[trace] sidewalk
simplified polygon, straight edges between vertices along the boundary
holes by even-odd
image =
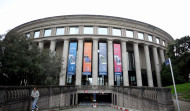
[[[186,101],[179,100],[180,110],[181,111],[190,111],[190,102],[186,102]],[[173,98],[174,104],[176,111],[177,111],[177,108],[176,99]]]

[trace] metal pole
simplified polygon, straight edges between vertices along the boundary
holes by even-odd
[[[169,57],[169,61],[171,72],[173,82],[174,88],[176,98],[177,108],[178,106],[178,111],[180,111],[180,109],[178,99],[176,88],[175,83],[175,79],[174,78],[172,66],[170,58]]]

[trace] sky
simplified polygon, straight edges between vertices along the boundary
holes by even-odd
[[[190,34],[190,0],[0,0],[0,34],[3,34],[19,25],[35,20],[48,17],[57,16],[67,15],[80,14],[103,15],[120,17],[125,18],[131,19],[147,23],[155,26],[165,31],[171,35],[175,39],[183,37]]]

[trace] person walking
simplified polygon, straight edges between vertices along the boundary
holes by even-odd
[[[34,88],[31,93],[32,99],[33,99],[32,110],[33,111],[36,109],[36,111],[38,110],[37,102],[39,98],[40,95],[38,90],[37,87],[34,87]]]

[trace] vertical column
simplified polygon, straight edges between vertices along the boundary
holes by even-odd
[[[55,51],[56,44],[56,40],[51,40],[50,47],[51,52]]]
[[[92,67],[93,65],[92,74],[92,85],[98,85],[98,39],[97,38],[93,38],[93,62]]]
[[[69,35],[70,31],[70,27],[65,27],[65,28],[64,32],[65,30],[64,35]]]
[[[52,28],[51,36],[57,35],[56,34],[56,28],[54,28],[56,27]]]
[[[67,59],[68,55],[69,44],[69,40],[67,39],[64,40],[63,51],[62,64],[62,66],[60,76],[60,81],[59,85],[65,85],[66,81],[66,75],[67,63],[68,57]]]
[[[43,37],[44,35],[44,29],[42,29],[41,28],[39,37]]]
[[[148,40],[148,34],[146,33],[144,33],[144,38],[147,42]]]
[[[141,72],[140,61],[139,56],[139,52],[138,43],[133,42],[135,43],[133,43],[134,49],[135,60],[136,74],[137,82],[137,86],[142,86],[142,81]]]
[[[31,32],[30,33],[30,39],[34,39],[34,31],[33,31]]]
[[[84,26],[79,26],[79,34],[84,34]]]
[[[76,91],[76,96],[75,100],[76,98],[75,103],[77,106],[78,102],[78,93]]]
[[[134,31],[134,38],[136,38],[137,40],[138,36],[138,32],[136,31]]]
[[[152,36],[154,37],[152,38],[154,43],[156,43],[156,36]]]
[[[121,29],[121,36],[126,37],[126,29]]]
[[[44,47],[44,43],[45,42],[41,41],[40,40],[39,45],[38,47],[42,50]]]
[[[113,41],[114,40],[108,39],[107,43],[108,41],[108,83],[110,86],[114,85],[113,71]]]
[[[114,93],[112,93],[112,103],[114,106]]]
[[[158,57],[157,48],[155,47],[153,47],[153,54],[155,66],[156,73],[157,83],[158,87],[161,87],[162,86],[161,83],[160,70]]]
[[[117,90],[115,97],[115,103],[118,107],[118,92]]]
[[[163,49],[160,49],[161,62],[164,63],[165,62],[165,58]]]
[[[112,35],[112,28],[110,27],[108,27],[108,35]]]
[[[83,52],[83,43],[84,39],[83,38],[79,38],[81,39],[78,39],[78,48],[77,55],[76,68],[76,85],[81,85],[81,81],[82,71],[82,64],[83,60],[82,62]]]
[[[120,44],[122,44],[122,60],[123,74],[123,80],[124,86],[129,86],[128,72],[127,67],[127,57],[126,46],[126,42],[124,41]]]
[[[153,87],[154,86],[153,83],[152,72],[151,67],[150,58],[149,49],[147,44],[144,44],[145,57],[146,61],[147,73],[148,81],[148,85],[149,87]]]
[[[98,26],[94,26],[93,34],[94,33],[96,36],[98,33]]]
[[[73,98],[72,103],[73,107],[75,104],[75,97],[76,97],[74,93],[72,94],[73,96],[72,100]]]

